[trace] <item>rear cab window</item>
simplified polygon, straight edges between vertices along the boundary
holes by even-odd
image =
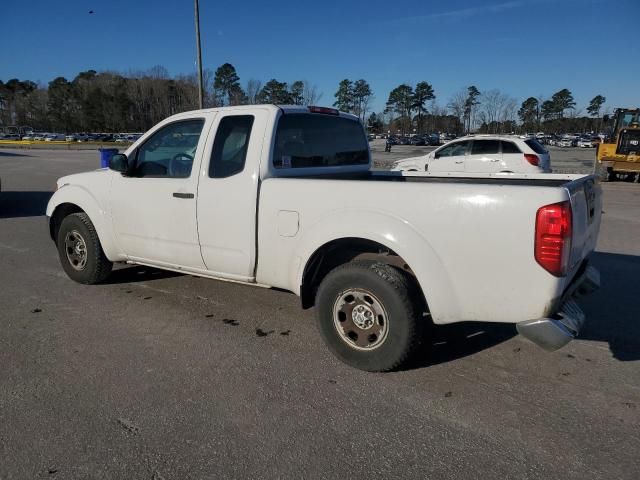
[[[539,143],[536,139],[525,139],[525,144],[530,148],[537,154],[544,154],[548,153],[544,147],[544,146]]]
[[[362,126],[359,121],[335,115],[311,113],[285,113],[279,119],[276,131],[275,144],[272,161],[274,168],[279,169],[287,169],[368,165],[370,160],[368,142]]]

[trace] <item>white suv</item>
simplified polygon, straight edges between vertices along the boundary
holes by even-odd
[[[522,139],[516,136],[500,135],[475,135],[454,140],[424,156],[405,159],[394,162],[391,170],[411,171],[488,173],[551,173],[550,156],[547,150],[534,138]]]

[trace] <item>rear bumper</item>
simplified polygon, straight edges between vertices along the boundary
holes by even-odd
[[[571,287],[565,294],[558,312],[549,318],[544,318],[524,321],[516,324],[516,328],[521,335],[548,351],[554,351],[564,346],[577,336],[585,321],[585,315],[574,299],[593,292],[600,287],[600,276],[598,270],[590,266],[584,270],[582,275],[574,281]]]

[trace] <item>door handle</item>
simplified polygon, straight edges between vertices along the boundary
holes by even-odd
[[[194,194],[192,193],[188,193],[174,192],[173,195],[173,197],[177,198],[186,199],[192,199],[194,198]]]
[[[465,162],[462,161],[454,161],[455,164],[461,164]]]

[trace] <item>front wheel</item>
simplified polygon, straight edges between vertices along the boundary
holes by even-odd
[[[74,213],[64,218],[59,229],[57,239],[57,246],[60,259],[63,268],[69,277],[74,281],[85,284],[95,284],[104,281],[110,273],[113,265],[106,257],[103,251],[95,228],[86,213]]]
[[[421,338],[424,320],[421,314],[421,303],[412,299],[420,298],[407,274],[391,266],[379,263],[355,261],[336,268],[324,278],[319,288],[316,301],[318,308],[318,324],[321,335],[331,352],[344,363],[364,371],[387,371],[396,369],[403,365],[417,349]]]

